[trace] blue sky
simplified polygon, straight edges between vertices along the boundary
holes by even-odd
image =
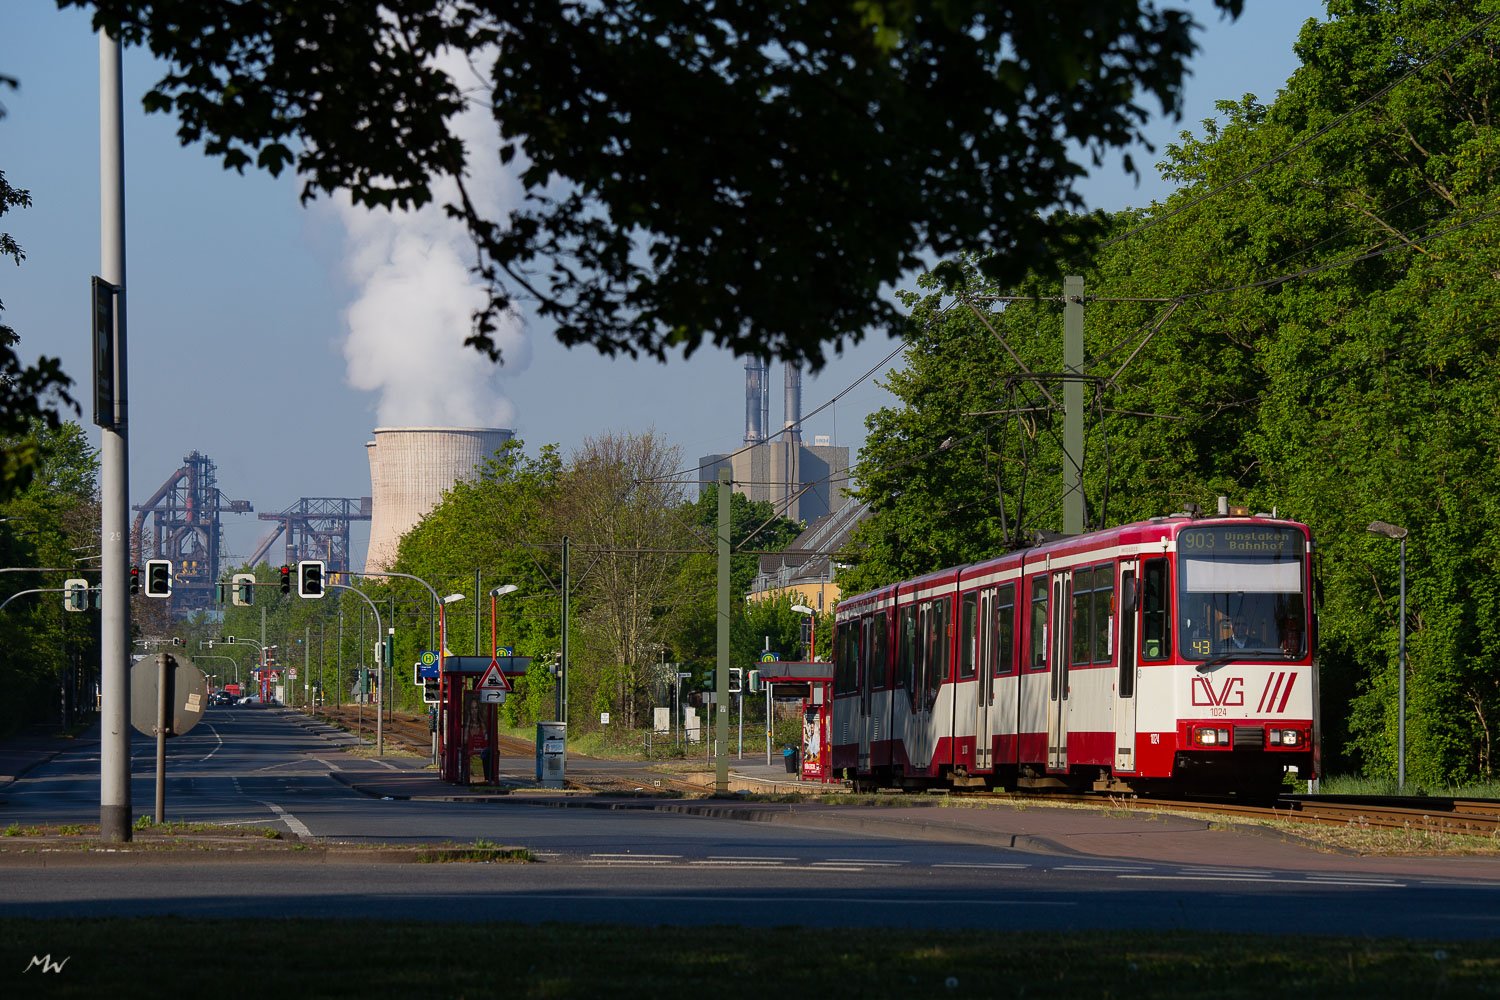
[[[743,361],[711,350],[664,364],[603,358],[588,349],[565,350],[536,326],[508,331],[510,364],[500,370],[457,348],[466,332],[461,292],[450,293],[451,262],[419,250],[443,245],[427,224],[395,232],[328,202],[300,206],[296,179],[227,173],[197,149],[178,146],[173,119],[140,111],[140,97],[161,72],[143,49],[124,52],[127,281],[129,292],[130,494],[133,505],[149,495],[195,450],[212,458],[227,497],[251,500],[257,512],[278,512],[305,496],[366,496],[371,491],[364,445],[374,427],[396,424],[498,425],[514,428],[530,450],[552,441],[569,454],[592,435],[653,429],[682,450],[684,462],[738,446],[744,434]],[[0,123],[0,171],[33,196],[33,207],[8,214],[2,223],[28,253],[24,265],[0,267],[4,320],[21,334],[21,357],[59,356],[83,397],[89,392],[88,281],[99,269],[98,44],[83,13],[57,10],[53,0],[5,0],[0,9],[0,74],[20,78],[20,91],[0,92],[9,115]],[[1158,149],[1214,114],[1214,102],[1251,93],[1269,103],[1297,64],[1292,49],[1302,22],[1323,12],[1313,0],[1249,0],[1239,22],[1223,22],[1207,0],[1167,2],[1189,8],[1203,27],[1181,122],[1157,117],[1150,129]],[[806,423],[803,436],[826,435],[856,451],[863,440],[865,416],[891,400],[872,378]],[[895,343],[879,336],[854,347],[803,384],[804,413],[840,393],[890,352]],[[1158,157],[1136,154],[1143,174],[1139,187],[1113,162],[1095,173],[1084,188],[1091,205],[1110,209],[1146,204],[1169,191],[1151,169]],[[270,526],[251,515],[224,515],[226,553],[243,557]],[[423,285],[436,306],[403,311],[400,289]],[[771,371],[773,427],[781,422],[781,368]],[[355,527],[353,556],[361,562],[367,532]]]

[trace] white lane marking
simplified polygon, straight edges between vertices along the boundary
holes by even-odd
[[[1262,870],[1235,868],[1189,866],[1182,866],[1179,871],[1192,874],[1211,874],[1269,876],[1273,873],[1269,870]]]
[[[1356,886],[1395,887],[1405,887],[1406,883],[1387,879],[1381,879],[1370,877],[1359,877],[1343,878],[1309,875],[1305,881],[1321,884],[1332,884]]]
[[[614,853],[593,853],[588,857],[598,859],[629,859],[633,860],[644,859],[656,859],[679,860],[684,856],[675,854]]]
[[[1022,864],[988,863],[937,863],[931,866],[937,868],[976,869],[989,869],[1022,870],[1031,866]]]
[[[216,744],[210,752],[204,756],[199,758],[198,762],[207,761],[217,753],[224,745],[224,741],[221,735],[213,724],[209,722],[208,729],[213,733]]]
[[[735,861],[776,863],[795,861],[800,860],[796,857],[790,856],[709,856],[709,860],[716,861]]]
[[[1153,880],[1170,881],[1192,881],[1266,884],[1276,883],[1306,885],[1313,880],[1305,878],[1272,878],[1268,877],[1242,878],[1223,876],[1183,876],[1161,875],[1136,875],[1126,874],[1119,877],[1123,879]],[[1329,879],[1321,880],[1319,884],[1338,884],[1363,887],[1404,887],[1406,883],[1396,882],[1379,883]]]
[[[1078,865],[1063,865],[1054,870],[1067,871],[1118,872],[1135,872],[1152,870],[1150,866],[1100,866]]]
[[[886,861],[866,859],[848,859],[835,858],[813,863],[818,864],[844,864],[877,866],[892,867],[905,865],[909,862],[902,861]]]
[[[286,823],[289,829],[300,837],[306,837],[310,838],[313,836],[309,828],[294,816],[275,803],[262,801],[262,804],[268,807],[281,819]]]

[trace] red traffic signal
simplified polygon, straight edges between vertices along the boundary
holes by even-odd
[[[279,570],[280,576],[280,590],[283,595],[289,594],[291,589],[291,567],[288,565],[282,565]]]

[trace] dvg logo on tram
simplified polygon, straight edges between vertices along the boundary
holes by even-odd
[[[1244,679],[1237,677],[1227,677],[1221,688],[1215,688],[1212,678],[1194,677],[1192,681],[1192,705],[1197,706],[1220,707],[1244,707]]]

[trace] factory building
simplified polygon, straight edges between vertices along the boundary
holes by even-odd
[[[845,492],[849,484],[849,448],[834,446],[826,436],[817,436],[811,445],[805,444],[801,432],[801,371],[796,365],[786,365],[784,384],[784,419],[781,431],[772,437],[769,432],[769,385],[767,363],[753,359],[746,364],[746,432],[743,446],[735,452],[702,456],[699,466],[700,495],[705,485],[717,481],[720,468],[729,468],[734,490],[752,500],[771,502],[779,514],[808,524],[842,508],[848,499]]]

